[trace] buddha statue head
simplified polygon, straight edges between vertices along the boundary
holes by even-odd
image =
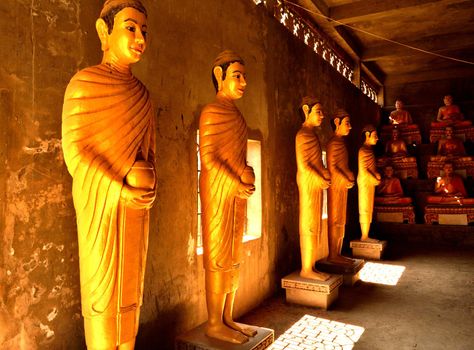
[[[304,124],[310,126],[320,126],[324,118],[324,114],[322,106],[318,98],[307,96],[302,99],[300,110],[302,116],[304,121]]]
[[[453,138],[453,134],[454,132],[453,127],[449,126],[448,125],[445,129],[445,138],[447,139],[451,139]]]
[[[400,133],[398,129],[399,128],[393,128],[392,131],[392,139],[393,141],[397,141],[399,139]]]
[[[101,44],[101,48],[104,53],[103,59],[103,63],[115,66],[129,67],[132,64],[138,62],[141,58],[146,48],[147,26],[147,12],[140,0],[106,0],[100,14],[100,18],[96,22],[96,28]]]
[[[452,105],[453,103],[453,97],[451,95],[447,95],[445,96],[444,96],[443,100],[445,105],[448,106]]]
[[[214,62],[212,72],[212,77],[214,86],[218,95],[234,100],[239,99],[243,96],[247,82],[246,84],[245,64],[244,60],[236,53],[230,50],[225,50],[218,55]]]
[[[390,165],[386,165],[388,166],[385,166],[383,170],[384,174],[384,177],[388,179],[392,178],[394,173],[393,167]]]
[[[364,140],[364,144],[370,146],[374,146],[378,141],[378,137],[377,132],[374,126],[370,124],[364,127],[362,131],[363,136]]]
[[[335,135],[340,136],[347,136],[352,128],[351,124],[350,123],[350,117],[349,113],[342,109],[337,109],[335,114],[332,119],[332,126],[334,130]]]
[[[395,105],[396,110],[403,110],[404,105],[402,101],[400,100],[396,100]]]
[[[443,166],[444,177],[452,177],[454,173],[454,168],[452,163],[450,162],[445,162]]]

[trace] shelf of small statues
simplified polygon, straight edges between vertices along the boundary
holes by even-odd
[[[390,164],[393,168],[395,177],[402,179],[409,179],[407,178],[418,179],[418,169],[416,161],[396,160],[392,159],[380,158],[377,161],[376,166],[379,172],[383,173],[383,168]],[[415,157],[410,157],[405,159],[410,159]]]
[[[430,179],[434,178],[441,177],[443,172],[443,168],[446,161],[453,163],[455,173],[459,175],[465,179],[468,177],[474,177],[474,162],[471,157],[461,157],[452,160],[448,159],[444,159],[437,157],[431,158],[437,160],[429,160],[427,167],[427,177]]]
[[[409,145],[416,144],[418,145],[422,143],[422,137],[417,125],[412,124],[409,128],[400,128],[400,137]],[[385,144],[385,143],[391,139],[391,137],[393,126],[391,125],[383,125],[381,131],[380,138],[381,142]]]
[[[463,142],[468,141],[474,141],[474,126],[466,126],[462,127],[454,127],[454,136],[461,139]],[[434,143],[439,141],[444,137],[445,133],[446,126],[441,127],[431,127],[430,131],[429,138],[430,143]]]

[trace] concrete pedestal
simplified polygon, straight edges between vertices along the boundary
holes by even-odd
[[[281,280],[282,286],[286,291],[286,302],[326,309],[337,299],[339,287],[343,282],[342,276],[338,275],[332,275],[327,281],[320,281],[304,278],[299,275],[299,272],[295,272],[289,275],[288,275]]]
[[[343,284],[346,286],[353,286],[359,279],[359,272],[363,267],[366,261],[359,259],[354,259],[354,264],[350,266],[337,264],[332,263],[326,260],[321,260],[316,263],[316,269],[320,271],[326,272],[332,274],[337,274],[343,276]]]
[[[243,344],[234,344],[207,337],[205,334],[206,322],[184,334],[177,337],[175,341],[175,349],[178,350],[263,350],[268,348],[274,341],[274,331],[271,329],[248,325],[247,326],[256,330],[257,330],[257,334],[253,337],[249,337],[249,341]]]
[[[375,260],[381,260],[382,257],[387,245],[387,241],[370,242],[366,242],[358,240],[354,240],[350,242],[350,246],[352,249],[352,254],[354,257]]]

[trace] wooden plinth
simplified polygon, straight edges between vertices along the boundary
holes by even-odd
[[[381,260],[382,256],[387,245],[387,241],[371,242],[366,242],[358,240],[354,240],[350,242],[350,246],[352,249],[352,254],[354,257],[375,260]]]
[[[257,330],[257,334],[253,337],[249,337],[249,341],[243,344],[233,344],[208,337],[205,335],[206,323],[204,323],[188,332],[177,337],[175,341],[175,349],[178,350],[263,350],[268,348],[274,341],[274,331],[271,329],[246,325],[249,327]]]
[[[316,269],[320,271],[326,272],[332,274],[343,275],[343,284],[346,286],[353,286],[359,279],[359,273],[365,264],[364,260],[360,259],[354,259],[354,264],[350,266],[344,265],[335,264],[325,260],[318,261],[316,264]]]
[[[339,287],[343,282],[343,277],[340,275],[332,275],[327,281],[320,281],[304,278],[299,275],[299,272],[295,272],[289,275],[288,275],[281,280],[282,286],[286,291],[286,302],[326,309],[337,299]]]

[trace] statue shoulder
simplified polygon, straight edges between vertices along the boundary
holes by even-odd
[[[91,89],[85,83],[94,82],[99,82],[104,76],[104,71],[100,65],[95,66],[87,67],[77,72],[71,79],[66,89],[65,98],[75,98],[82,97],[85,93]]]

